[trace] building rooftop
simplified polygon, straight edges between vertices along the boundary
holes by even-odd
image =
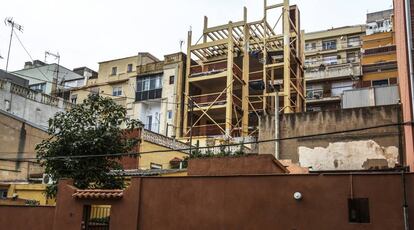
[[[310,32],[306,33],[305,36],[305,40],[313,40],[325,38],[330,37],[335,37],[348,34],[365,33],[366,27],[367,26],[360,24],[362,25],[358,25],[339,27],[333,28],[325,30]]]

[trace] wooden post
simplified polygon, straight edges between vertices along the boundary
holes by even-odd
[[[190,74],[191,66],[191,53],[192,35],[192,31],[189,31],[188,33],[187,46],[187,55],[186,68],[185,87],[184,95],[190,95],[189,92],[189,80],[191,73]],[[189,101],[188,97],[184,96],[184,116],[183,129],[183,133],[187,133],[188,125],[188,105]]]
[[[264,28],[263,45],[263,80],[264,84],[263,99],[263,111],[266,111],[267,107],[267,90],[268,92],[267,85],[267,69],[266,65],[267,65],[267,42],[266,38],[267,32],[267,25],[266,27],[267,19],[267,0],[264,0],[264,13],[263,24]]]
[[[227,85],[228,87],[226,93],[226,120],[225,129],[227,137],[231,137],[232,124],[232,120],[233,116],[232,117],[233,107],[233,64],[234,60],[233,58],[234,52],[233,48],[234,44],[233,37],[233,27],[232,22],[229,22],[228,31],[228,44],[227,65]]]
[[[244,137],[248,136],[249,132],[248,128],[249,126],[249,99],[250,101],[249,94],[249,74],[250,70],[249,65],[250,64],[249,47],[250,35],[249,26],[247,23],[247,9],[248,8],[244,7],[244,23],[245,21],[244,30],[244,46],[243,53],[244,51],[243,58],[243,75],[242,77],[245,84],[242,87],[242,108],[243,112],[242,123],[242,136]]]
[[[290,62],[290,19],[289,12],[290,8],[289,4],[289,0],[284,0],[283,15],[283,20],[284,52],[284,70],[283,68],[284,75],[283,79],[284,93],[284,112],[287,113],[291,113],[293,112],[290,99],[291,99],[291,88],[290,83],[291,85]]]

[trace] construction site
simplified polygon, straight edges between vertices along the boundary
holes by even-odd
[[[182,139],[192,138],[192,144],[197,139],[202,146],[207,139],[220,140],[245,140],[249,138],[256,138],[258,134],[259,117],[265,114],[296,113],[305,111],[305,85],[303,68],[304,56],[304,40],[300,25],[300,11],[296,5],[290,5],[288,0],[275,4],[270,4],[264,0],[263,11],[263,19],[251,22],[247,21],[248,11],[245,6],[242,20],[235,22],[230,21],[226,24],[215,26],[208,25],[208,17],[204,16],[204,27],[202,36],[194,42],[192,31],[188,31],[185,91]]]

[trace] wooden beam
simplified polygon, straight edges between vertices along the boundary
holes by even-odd
[[[190,49],[191,50],[197,50],[204,49],[210,47],[216,46],[223,45],[228,43],[228,40],[227,39],[223,39],[221,40],[213,41],[191,46]]]

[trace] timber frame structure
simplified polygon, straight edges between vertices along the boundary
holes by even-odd
[[[190,136],[200,137],[223,136],[227,139],[237,137],[248,137],[257,135],[258,119],[261,114],[275,112],[276,108],[282,113],[291,113],[305,111],[305,85],[303,69],[304,47],[303,31],[300,30],[300,14],[296,5],[290,6],[288,0],[283,0],[281,4],[268,5],[266,0],[264,0],[264,16],[262,20],[251,22],[247,22],[247,8],[244,7],[244,20],[213,27],[208,27],[208,18],[204,17],[204,25],[203,34],[195,44],[192,43],[192,31],[188,32],[186,71],[184,98],[184,109],[182,137],[186,138]],[[273,26],[268,21],[268,15],[271,10],[277,10],[281,12]],[[277,33],[275,28],[280,28],[281,32]],[[275,103],[276,98],[279,98],[279,103]],[[278,108],[274,105],[280,104]]]

